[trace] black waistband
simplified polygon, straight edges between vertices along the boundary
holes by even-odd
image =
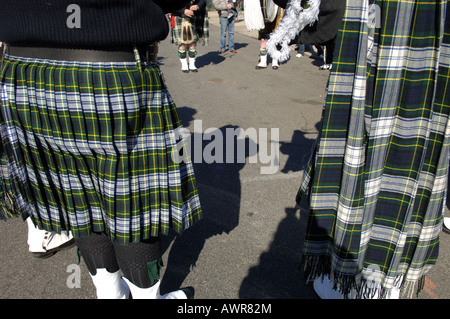
[[[14,56],[29,58],[33,58],[55,60],[88,62],[132,62],[136,61],[135,55],[132,49],[128,51],[117,50],[100,50],[78,49],[53,48],[37,47],[27,47],[6,45],[5,53]],[[139,54],[142,61],[151,62],[157,62],[157,57],[158,47],[157,43],[151,43],[153,44],[138,49]]]

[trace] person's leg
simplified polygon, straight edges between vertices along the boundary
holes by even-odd
[[[190,45],[189,43],[189,48],[188,52],[189,58],[189,70],[193,72],[198,72],[198,70],[195,65],[197,52],[196,49],[196,43],[191,43]]]
[[[272,58],[272,69],[277,70],[279,67],[278,59],[274,58]],[[281,48],[282,47],[277,45],[277,49],[280,50]]]
[[[130,244],[126,246],[118,245],[114,245],[118,263],[123,273],[125,281],[130,289],[132,298],[135,299],[184,299],[193,297],[193,289],[190,287],[174,291],[161,296],[160,293],[160,269],[162,265],[161,257],[162,255],[161,241],[159,237],[155,237],[136,243]]]
[[[135,285],[141,288],[147,288],[154,285],[159,279],[159,269],[160,267],[159,262],[162,255],[162,249],[160,237],[153,237],[148,239],[140,241],[139,243],[132,243],[126,246],[118,245],[114,245],[115,253],[117,257],[117,262],[123,273],[123,276]]]
[[[332,64],[333,58],[333,54],[335,46],[335,40],[333,40],[328,43],[327,42],[326,49],[326,57],[325,62],[328,64]]]
[[[76,238],[75,242],[88,269],[94,284],[96,288],[97,298],[102,299],[126,299],[129,295],[129,290],[127,286],[121,278],[119,266],[116,260],[115,250],[110,238],[105,233],[92,233],[91,235],[85,238]]]
[[[233,18],[228,19],[228,40],[229,46],[228,44],[229,50],[229,51],[233,51],[235,50],[234,37],[235,22],[236,18],[235,17],[231,17]]]
[[[333,40],[326,43],[325,48],[325,64],[320,67],[322,69],[328,70],[332,69],[333,53],[335,45],[335,40]]]
[[[223,17],[220,17],[221,34],[220,37],[220,50],[221,52],[225,52],[226,50],[226,43],[227,31],[228,19]]]
[[[264,38],[261,38],[260,49],[259,57],[260,57],[259,63],[256,67],[256,69],[260,69],[267,68],[267,55],[266,44],[268,39]]]
[[[298,43],[298,47],[297,52],[298,52],[296,56],[297,57],[303,57],[305,52],[305,45],[303,44]]]
[[[318,59],[322,59],[322,61],[324,57],[323,54],[324,56],[324,51],[322,46],[320,45],[314,45],[317,51],[315,55]]]
[[[180,60],[182,66],[182,70],[184,73],[188,73],[189,72],[189,68],[187,60],[187,49],[186,45],[183,44],[178,47],[178,53],[177,53]]]

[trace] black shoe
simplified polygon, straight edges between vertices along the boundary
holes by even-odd
[[[187,287],[181,288],[180,290],[184,292],[182,293],[185,293],[187,297],[187,299],[194,299],[195,291],[195,289],[193,287],[189,286]]]

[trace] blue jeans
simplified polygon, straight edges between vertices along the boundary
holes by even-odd
[[[228,31],[228,47],[229,51],[234,50],[234,35],[235,17],[233,16],[232,18],[220,17],[221,32],[220,45],[220,50],[226,50],[226,45],[227,29]]]

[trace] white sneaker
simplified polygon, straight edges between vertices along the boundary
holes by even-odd
[[[320,66],[320,70],[331,70],[332,68],[332,64],[324,64]]]
[[[157,281],[154,285],[148,288],[142,288],[138,287],[129,281],[127,278],[123,277],[123,279],[128,286],[130,290],[132,300],[133,299],[193,299],[195,291],[194,291],[193,287],[187,287],[161,295],[160,292],[160,288],[161,280]]]
[[[303,57],[303,54],[299,53],[295,56],[298,58]]]
[[[444,217],[443,224],[444,228],[443,226],[443,231],[447,233],[450,233],[450,217]]]
[[[327,275],[323,279],[320,277],[314,280],[313,286],[314,290],[319,297],[319,298],[324,299],[344,299],[344,295],[337,291],[338,290],[333,289],[333,284]]]
[[[74,244],[74,240],[72,234],[68,231],[61,231],[60,234],[43,230],[38,229],[32,222],[31,218],[27,218],[28,230],[28,237],[27,242],[29,246],[29,251],[33,257],[38,258],[47,258],[53,255],[57,252],[64,249],[72,247]]]

